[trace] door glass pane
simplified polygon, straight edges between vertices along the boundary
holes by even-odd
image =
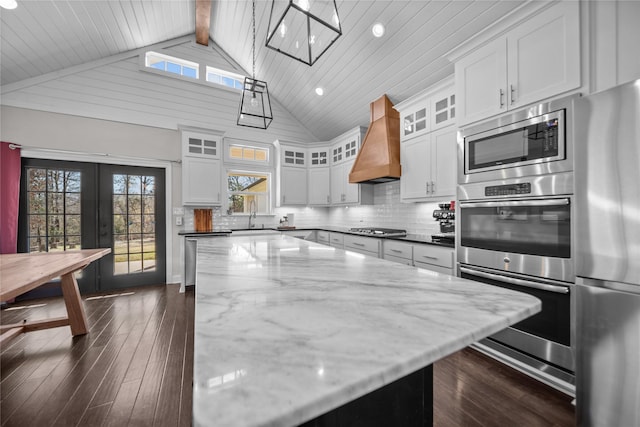
[[[72,170],[46,167],[38,168],[34,167],[26,169],[27,181],[26,189],[28,233],[27,237],[29,252],[43,252],[73,250],[81,249],[81,239],[82,231],[80,218],[81,210],[81,172]]]
[[[155,271],[156,260],[155,243],[155,224],[156,220],[155,211],[156,198],[155,193],[155,180],[153,176],[121,174],[113,174],[113,211],[112,215],[114,239],[114,275],[138,273],[145,271]]]

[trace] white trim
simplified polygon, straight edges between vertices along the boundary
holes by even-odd
[[[173,216],[172,211],[172,180],[171,161],[154,159],[147,159],[96,153],[87,153],[59,150],[23,147],[21,151],[21,157],[26,157],[44,159],[99,163],[116,164],[130,166],[141,166],[161,168],[165,169],[165,213],[166,217],[165,256],[165,283],[176,283],[173,272],[172,253],[173,244],[172,221]],[[172,278],[171,282],[167,279]]]

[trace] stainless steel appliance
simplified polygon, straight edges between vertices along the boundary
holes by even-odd
[[[437,220],[440,228],[440,233],[432,234],[432,242],[441,243],[449,243],[453,245],[455,242],[455,201],[448,203],[439,203],[439,210],[434,210],[432,214],[433,218]]]
[[[576,103],[576,137],[581,149],[576,152],[577,252],[577,364],[576,379],[577,421],[579,426],[640,426],[640,118],[640,79],[630,83],[587,97]]]
[[[502,116],[496,119],[463,129],[458,133],[458,180],[460,184],[529,176],[537,176],[545,174],[573,171],[572,142],[572,106],[576,96],[571,96],[562,99],[540,104]]]
[[[575,364],[574,357],[575,329],[573,319],[575,306],[574,285],[575,277],[572,238],[572,220],[574,213],[572,172],[464,185],[458,188],[459,205],[457,231],[457,254],[459,273],[461,277],[530,294],[542,300],[541,312],[482,341],[485,346],[516,361],[531,374],[568,393],[573,393]]]
[[[352,228],[349,230],[351,233],[368,236],[381,237],[406,237],[406,230],[398,229],[383,228],[371,227],[360,227],[358,228]]]
[[[462,185],[458,187],[459,210],[457,231],[458,249],[458,261],[463,264],[488,268],[507,273],[516,273],[570,283],[574,283],[575,275],[571,244],[572,240],[571,225],[573,213],[573,173],[563,173],[493,182]]]
[[[456,238],[458,266],[460,276],[492,285],[513,289],[536,296],[542,301],[542,312],[482,341],[482,345],[495,356],[543,381],[570,394],[574,393],[575,371],[575,237],[573,230],[575,214],[573,162],[574,132],[574,106],[579,94],[539,104],[460,130],[458,141],[458,203]]]

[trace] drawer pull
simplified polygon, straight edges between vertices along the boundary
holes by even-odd
[[[438,260],[438,257],[430,256],[426,255],[422,255],[422,257],[429,259],[436,260]]]
[[[403,253],[403,251],[401,250],[395,249],[391,249],[392,252],[399,253]]]
[[[365,244],[354,242],[352,243],[357,246],[364,247],[365,245]]]

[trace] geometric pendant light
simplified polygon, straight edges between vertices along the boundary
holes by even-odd
[[[335,0],[328,1],[316,0],[273,0],[267,34],[266,47],[270,48],[310,66],[314,64],[342,34],[340,21]]]
[[[240,105],[238,113],[237,125],[256,128],[267,129],[273,119],[272,110],[267,85],[265,81],[255,79],[255,0],[253,0],[253,15],[252,19],[253,31],[253,52],[252,56],[253,70],[252,78],[245,77]]]

